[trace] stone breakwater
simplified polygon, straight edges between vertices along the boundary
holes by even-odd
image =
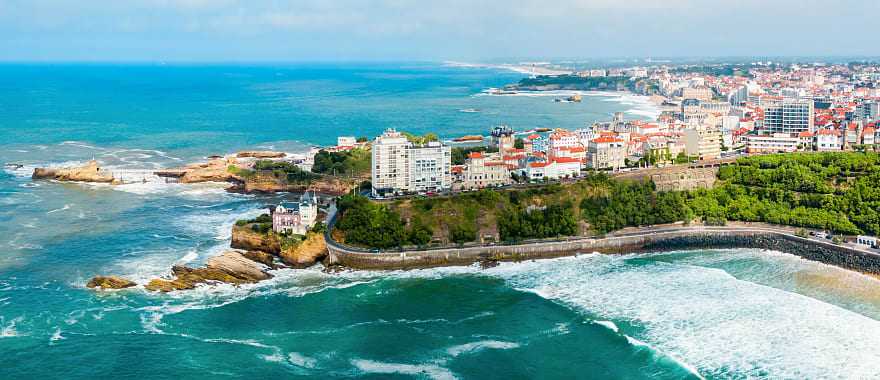
[[[880,274],[880,254],[860,250],[811,239],[803,238],[781,231],[759,228],[694,227],[643,232],[597,239],[577,239],[514,245],[503,245],[438,249],[415,251],[374,253],[361,251],[332,242],[328,243],[329,255],[325,263],[359,269],[401,269],[473,264],[477,262],[516,261],[560,257],[595,252],[610,254],[664,251],[673,249],[754,248],[782,251],[808,259],[866,273]]]

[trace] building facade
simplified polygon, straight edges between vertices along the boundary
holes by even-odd
[[[286,203],[270,208],[270,212],[272,219],[272,230],[278,233],[289,233],[301,235],[305,235],[316,223],[318,211],[318,201],[314,192],[306,192],[300,198],[299,202]]]
[[[769,133],[783,133],[795,135],[803,131],[814,132],[814,104],[812,99],[783,98],[785,99],[770,102],[764,107],[763,129]]]
[[[406,137],[392,129],[390,129],[374,140],[372,149],[371,170],[372,192],[373,196],[380,196],[409,193],[428,192],[437,192],[450,189],[452,184],[451,169],[451,147],[437,142],[430,142],[423,146],[417,146],[408,141]]]

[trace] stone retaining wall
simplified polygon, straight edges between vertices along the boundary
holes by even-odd
[[[597,239],[584,239],[516,245],[504,245],[398,252],[366,253],[353,250],[335,243],[328,244],[329,254],[328,263],[359,269],[400,269],[458,265],[467,265],[485,260],[514,261],[570,256],[580,253],[626,253],[660,251],[676,249],[725,248],[755,248],[781,251],[817,261],[867,273],[880,274],[880,255],[814,240],[802,238],[782,232],[765,229],[733,228],[720,227],[708,229],[687,228]]]

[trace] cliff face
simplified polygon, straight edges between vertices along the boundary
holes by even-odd
[[[231,248],[241,249],[249,251],[259,251],[268,253],[274,255],[280,255],[281,251],[281,242],[275,234],[269,234],[259,233],[252,230],[249,225],[244,226],[233,226]]]
[[[109,172],[101,172],[100,168],[95,160],[91,160],[86,165],[78,167],[54,168],[36,168],[32,176],[33,179],[52,179],[62,181],[73,181],[103,183],[119,183]]]
[[[284,263],[296,268],[303,268],[313,265],[327,255],[328,251],[323,233],[310,232],[302,242],[294,246],[286,247],[281,251],[280,256]]]
[[[255,255],[266,253],[280,258],[287,265],[297,268],[304,268],[315,264],[327,254],[327,246],[322,233],[309,232],[302,242],[283,246],[280,238],[275,233],[261,233],[255,232],[248,226],[233,226],[231,248],[247,250],[249,254]]]
[[[218,182],[227,182],[238,178],[228,171],[228,166],[234,163],[224,159],[213,159],[205,163],[193,164],[182,167],[183,174],[180,178],[180,183]]]
[[[280,181],[255,181],[243,180],[238,182],[234,190],[245,193],[264,193],[287,192],[296,192],[313,191],[324,194],[335,195],[342,195],[346,194],[357,185],[351,181],[344,181],[337,178],[325,177],[323,178],[300,183],[284,183]]]

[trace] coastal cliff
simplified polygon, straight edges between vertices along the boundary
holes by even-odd
[[[244,193],[258,193],[297,192],[312,191],[323,194],[334,195],[341,195],[346,194],[358,186],[357,181],[349,181],[329,176],[303,181],[297,181],[289,182],[266,176],[256,176],[235,181],[235,185],[229,190]]]
[[[235,164],[235,159],[214,158],[204,163],[197,163],[191,164],[178,168],[174,168],[155,171],[154,173],[161,177],[172,177],[177,178],[180,183],[222,182],[230,182],[242,180],[237,176],[228,170],[229,166]]]
[[[328,251],[327,245],[323,233],[309,232],[303,241],[291,246],[285,246],[280,253],[281,260],[286,264],[296,268],[304,268],[313,265],[322,259],[327,255]]]
[[[327,255],[327,246],[322,233],[310,232],[301,240],[297,238],[285,239],[272,232],[262,233],[254,231],[248,224],[244,226],[233,226],[231,247],[246,250],[250,252],[260,252],[270,254],[280,258],[283,263],[296,268],[304,268],[315,264]]]
[[[102,171],[96,160],[91,160],[83,166],[74,167],[56,168],[36,168],[32,175],[32,179],[49,179],[61,181],[69,181],[120,184],[120,181],[116,180],[111,173]]]

